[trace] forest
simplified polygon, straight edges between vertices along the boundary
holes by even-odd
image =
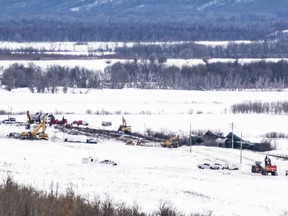
[[[168,18],[154,21],[148,20],[134,20],[133,18],[125,20],[110,19],[105,17],[99,18],[98,17],[89,21],[78,21],[44,20],[40,18],[30,20],[26,19],[16,20],[0,20],[0,41],[7,41],[29,42],[38,41],[121,41],[125,42],[130,41],[188,41],[211,40],[257,40],[264,39],[273,32],[283,30],[288,28],[287,20],[283,19],[271,20],[263,18],[261,22],[254,22],[247,20],[242,21],[226,20],[209,19],[207,18],[203,19],[190,17],[183,20]]]
[[[107,58],[131,59],[124,63],[117,63],[110,65],[103,71],[90,70],[78,67],[70,68],[55,65],[44,69],[32,64],[27,66],[16,64],[2,70],[1,83],[8,90],[24,87],[30,88],[32,92],[55,92],[60,85],[65,93],[68,88],[124,88],[128,87],[139,88],[168,89],[203,90],[214,90],[227,89],[232,90],[243,89],[281,90],[287,87],[288,81],[286,69],[288,63],[282,61],[274,63],[263,60],[267,58],[287,58],[288,40],[284,38],[276,40],[274,32],[287,29],[288,25],[285,19],[268,19],[268,17],[261,17],[264,22],[243,20],[235,25],[235,20],[231,17],[221,21],[211,18],[209,23],[207,20],[184,18],[180,20],[170,18],[152,21],[127,20],[123,19],[118,20],[105,17],[98,17],[91,21],[47,20],[40,19],[0,20],[0,40],[5,41],[31,42],[36,41],[72,41],[76,42],[105,41],[136,42],[133,47],[124,46],[116,48],[115,53]],[[1,57],[25,59],[25,55],[33,55],[32,60],[42,60],[40,55],[46,51],[29,49],[23,50],[0,50]],[[203,65],[178,67],[166,65],[167,59],[197,59],[203,59]],[[200,41],[220,40],[249,40],[251,43],[230,43],[226,46],[204,46],[195,42]],[[248,64],[240,64],[237,59],[241,58],[260,58],[264,61]],[[229,58],[236,60],[232,63],[209,63],[210,58]],[[167,44],[143,44],[139,42],[167,42]],[[169,43],[175,41],[180,43]],[[61,59],[61,56],[54,56]],[[23,51],[23,55],[18,56]]]
[[[163,62],[166,59],[191,59],[200,58],[204,59],[215,58],[230,58],[234,59],[243,58],[287,58],[288,56],[287,49],[288,51],[288,40],[279,40],[273,41],[269,40],[265,41],[254,41],[247,43],[242,42],[240,43],[235,43],[231,42],[226,46],[210,46],[198,44],[194,42],[189,42],[169,44],[170,43],[157,45],[158,44],[137,44],[131,47],[127,47],[127,46],[116,48],[115,52],[116,52],[118,57],[125,58],[153,58],[162,59]]]
[[[128,61],[124,63],[118,62],[107,67],[102,71],[96,71],[78,67],[71,68],[55,65],[44,69],[32,64],[25,66],[21,64],[14,64],[4,70],[0,80],[2,85],[8,90],[26,87],[35,93],[40,92],[47,92],[56,93],[59,87],[63,87],[63,91],[66,92],[68,88],[92,88],[96,89],[107,88],[119,89],[129,87],[133,88],[156,89],[199,90],[220,90],[224,89],[233,90],[246,90],[248,89],[281,91],[288,86],[288,70],[287,72],[288,63],[284,61],[274,62],[267,62],[263,61],[247,64],[240,64],[237,60],[231,63],[209,63],[193,66],[182,66],[184,67],[169,66],[164,62],[160,62],[156,59]]]

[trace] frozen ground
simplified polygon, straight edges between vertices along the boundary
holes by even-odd
[[[243,162],[240,166],[240,150],[235,150],[210,147],[192,146],[190,153],[190,147],[183,147],[175,149],[168,149],[157,147],[128,146],[119,141],[99,139],[97,144],[70,143],[63,142],[64,135],[52,128],[48,128],[49,141],[24,141],[7,138],[7,133],[24,131],[23,127],[0,125],[0,175],[3,180],[9,175],[17,182],[47,191],[58,189],[62,193],[69,188],[86,198],[91,200],[95,197],[102,199],[110,198],[117,202],[124,202],[128,205],[138,204],[143,211],[150,212],[157,209],[161,202],[167,201],[180,211],[187,214],[192,212],[209,213],[216,216],[245,215],[277,216],[288,212],[287,202],[288,198],[288,177],[284,175],[288,167],[288,162],[272,158],[272,162],[278,166],[279,176],[265,176],[251,173],[251,165],[257,160],[264,161],[265,153],[255,153],[248,151],[243,151]],[[107,120],[112,122],[111,130],[117,128],[121,122],[121,116],[125,115],[127,123],[132,126],[132,130],[141,132],[148,128],[159,131],[163,130],[181,133],[188,133],[191,124],[192,130],[202,129],[220,130],[225,134],[232,130],[229,126],[231,122],[235,123],[234,133],[238,134],[242,133],[243,139],[257,141],[262,139],[261,135],[270,131],[286,132],[287,116],[283,115],[232,115],[229,109],[233,103],[238,103],[248,100],[262,100],[263,102],[282,101],[287,98],[287,92],[211,92],[146,90],[123,89],[125,90],[99,90],[77,91],[67,94],[32,94],[25,91],[18,91],[8,92],[0,90],[1,101],[0,106],[2,110],[9,111],[16,113],[29,110],[33,113],[39,111],[56,113],[56,117],[60,118],[64,115],[68,120],[85,119],[91,127],[100,128],[102,120]],[[241,167],[239,171],[228,171],[198,170],[197,164],[206,162],[236,163]],[[102,165],[96,163],[82,164],[82,158],[91,157],[101,160],[108,159],[117,162],[118,166]],[[286,139],[277,140],[279,153],[287,154],[288,147]],[[17,121],[26,121],[25,115],[15,115]],[[94,113],[104,111],[112,113],[114,115],[95,115]],[[0,116],[1,121],[8,116]],[[88,109],[92,114],[86,114]]]
[[[156,44],[161,45],[185,43],[185,41],[181,42],[143,42],[139,43],[127,42],[128,43],[120,42],[89,42],[85,43],[71,42],[27,42],[23,43],[19,42],[14,42],[0,41],[0,49],[5,49],[14,51],[18,50],[33,49],[41,51],[47,54],[54,54],[82,56],[95,56],[93,57],[101,56],[101,59],[87,60],[42,60],[28,61],[8,60],[0,61],[0,72],[15,63],[27,65],[31,62],[37,66],[44,68],[54,65],[58,65],[72,68],[77,66],[86,68],[92,70],[98,70],[103,71],[108,66],[117,62],[135,61],[132,59],[102,59],[106,55],[115,54],[115,48],[117,48],[125,46],[130,47],[136,44]],[[203,59],[167,59],[166,65],[170,66],[172,65],[180,67],[185,66],[191,66],[200,64],[204,64]],[[251,41],[196,41],[195,43],[207,46],[217,47],[218,46],[226,46],[230,43],[251,43]],[[255,59],[248,58],[250,59],[237,59],[239,63],[244,64],[254,62],[263,61],[276,62],[282,60],[287,61],[287,58],[277,58]],[[218,62],[234,62],[236,59],[222,59],[215,58],[209,59],[209,63]]]

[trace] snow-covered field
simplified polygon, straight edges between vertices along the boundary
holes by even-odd
[[[101,59],[87,60],[35,60],[31,61],[19,60],[0,60],[0,72],[15,63],[26,65],[32,63],[44,69],[53,65],[58,65],[72,68],[77,66],[86,68],[92,70],[98,70],[103,71],[108,66],[118,62],[134,61],[134,59],[103,59],[104,55],[114,54],[116,48],[125,46],[130,47],[137,44],[156,44],[161,45],[187,43],[186,41],[180,42],[143,42],[139,43],[131,42],[123,43],[125,42],[89,42],[85,43],[71,42],[27,42],[23,43],[19,42],[14,42],[0,41],[0,49],[6,49],[12,51],[30,49],[30,48],[41,51],[47,54],[52,54],[92,56],[96,57],[102,55]],[[167,59],[166,65],[171,66],[179,66],[177,67],[198,65],[204,63],[202,59]],[[251,41],[196,41],[195,43],[207,46],[217,47],[218,46],[226,46],[230,43],[251,43]],[[284,58],[248,59],[237,59],[240,64],[244,64],[261,61],[277,62],[281,60],[287,61],[288,59]],[[209,63],[220,62],[234,62],[236,59],[222,59],[215,58],[209,59]]]
[[[153,44],[158,45],[169,45],[185,43],[190,42],[188,41],[163,42],[92,42],[94,41],[80,43],[78,42],[65,42],[61,41],[57,42],[23,42],[25,43],[20,42],[0,41],[0,49],[17,50],[23,49],[32,48],[36,50],[41,50],[63,52],[72,52],[86,54],[90,51],[96,50],[111,51],[115,51],[115,48],[124,47],[122,46],[131,47],[138,44],[142,45],[149,45]],[[251,41],[196,41],[195,43],[207,46],[213,46],[211,47],[220,46],[226,46],[230,43],[237,43],[235,44],[244,43],[251,43]]]
[[[85,198],[93,200],[94,196],[103,199],[110,198],[116,202],[124,202],[128,205],[139,205],[144,212],[151,212],[159,207],[161,202],[169,202],[182,213],[210,213],[215,216],[242,215],[255,215],[268,216],[288,214],[287,202],[288,198],[288,177],[284,175],[288,167],[288,162],[272,158],[272,163],[278,166],[279,176],[265,176],[251,173],[251,166],[257,160],[264,162],[265,153],[256,153],[248,151],[243,151],[242,166],[240,162],[240,150],[196,146],[173,149],[167,149],[156,146],[152,147],[130,146],[117,140],[99,139],[97,144],[71,143],[63,142],[63,134],[52,128],[48,128],[49,141],[33,141],[10,139],[6,136],[10,132],[22,132],[25,127],[0,125],[0,178],[5,179],[10,176],[17,182],[47,191],[57,190],[64,193],[69,187]],[[143,132],[147,129],[158,131],[172,131],[180,134],[188,134],[191,126],[192,130],[219,130],[226,134],[231,131],[230,124],[235,123],[234,133],[242,135],[244,140],[261,141],[263,133],[274,131],[286,133],[287,115],[261,115],[249,114],[237,115],[231,114],[230,108],[232,104],[242,102],[247,100],[268,102],[275,101],[285,101],[288,97],[288,92],[235,92],[225,91],[213,92],[191,91],[135,90],[137,89],[105,90],[90,90],[65,94],[32,94],[26,91],[19,90],[10,92],[0,90],[1,101],[0,106],[2,110],[18,113],[29,109],[31,113],[39,111],[54,113],[57,118],[64,116],[70,121],[82,119],[88,122],[90,127],[101,128],[101,121],[112,121],[112,129],[118,128],[123,115],[133,131]],[[239,171],[198,170],[197,164],[205,162],[235,163],[241,167]],[[106,159],[115,161],[118,166],[103,165],[96,163],[82,164],[82,158],[94,157],[100,161]],[[276,140],[279,153],[288,154],[288,144],[286,139]],[[26,115],[15,115],[17,121],[26,121]],[[94,115],[98,113],[110,112],[112,115]],[[1,121],[8,116],[0,116]]]

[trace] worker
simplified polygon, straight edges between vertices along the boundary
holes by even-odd
[[[31,116],[29,110],[28,109],[26,113],[27,117],[27,120],[28,124],[31,124],[32,122]]]
[[[62,122],[63,126],[65,123],[65,119],[63,115]]]
[[[269,165],[271,165],[271,160],[266,154],[265,161],[265,167]]]
[[[267,165],[270,166],[271,164],[271,160],[268,156],[268,161]]]

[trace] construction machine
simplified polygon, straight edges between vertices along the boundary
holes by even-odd
[[[34,140],[43,139],[47,140],[48,138],[48,134],[44,131],[46,131],[46,120],[44,116],[42,120],[33,130],[32,130],[21,132],[20,134],[18,133],[11,133],[7,136],[20,139],[29,139]],[[42,131],[39,130],[42,129]]]
[[[174,135],[176,136],[172,136],[168,139],[162,143],[161,144],[162,147],[175,147],[175,148],[179,146],[179,135]]]
[[[126,121],[124,117],[122,117],[122,125],[119,126],[118,131],[126,133],[131,133],[131,126],[127,126]]]
[[[266,164],[266,166],[264,167],[262,166],[260,161],[256,161],[255,164],[256,165],[252,165],[251,170],[252,173],[261,173],[263,175],[268,175],[269,173],[274,176],[278,175],[277,172],[277,167],[276,165]]]

